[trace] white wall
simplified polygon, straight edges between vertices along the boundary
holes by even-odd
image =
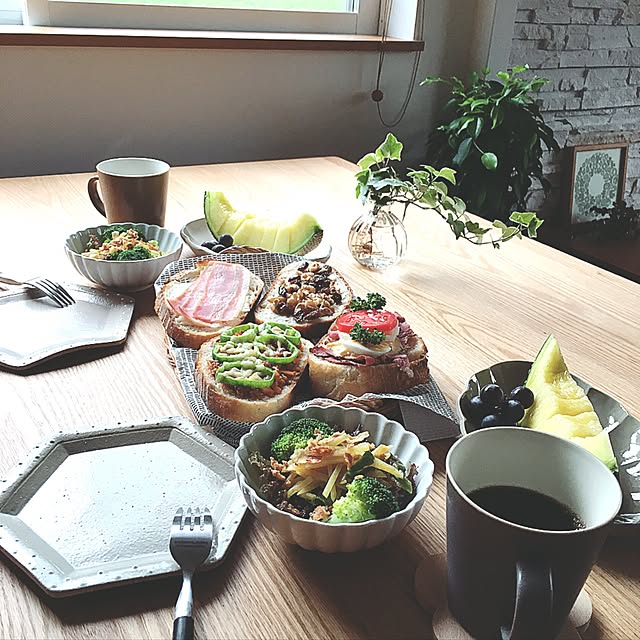
[[[1,177],[89,171],[103,158],[124,155],[161,157],[173,165],[196,164],[321,155],[338,155],[354,161],[380,143],[386,132],[369,97],[375,85],[378,57],[376,53],[121,49],[57,47],[0,47],[0,173]],[[480,41],[474,20],[476,0],[427,0],[424,37],[426,44],[417,76],[458,74],[465,77],[469,71],[470,43]],[[405,159],[414,165],[423,159],[425,138],[434,121],[443,93],[434,87],[416,87],[406,117],[394,131],[406,144]],[[414,53],[387,54],[383,74],[384,114],[389,121],[395,116],[407,90]]]

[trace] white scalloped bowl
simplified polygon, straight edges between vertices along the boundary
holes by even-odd
[[[98,260],[81,255],[85,250],[91,234],[98,234],[109,225],[102,225],[85,229],[71,234],[65,242],[65,251],[70,261],[79,273],[92,282],[117,291],[126,291],[131,292],[140,291],[151,287],[164,268],[169,264],[179,258],[182,248],[182,241],[179,236],[163,227],[141,223],[131,223],[133,228],[139,231],[149,240],[157,240],[159,248],[163,255],[145,260],[119,261]]]
[[[335,405],[326,407],[311,406],[304,408],[293,408],[281,413],[270,416],[264,421],[255,425],[250,432],[244,435],[235,454],[235,474],[248,507],[258,520],[288,543],[296,544],[307,550],[316,550],[328,553],[357,551],[377,546],[401,532],[416,516],[424,503],[432,483],[434,466],[427,449],[419,441],[415,434],[406,430],[402,425],[379,414]],[[283,427],[294,420],[303,417],[313,417],[334,425],[339,425],[347,431],[352,431],[359,425],[370,434],[370,440],[378,444],[383,443],[391,446],[391,451],[406,464],[415,463],[418,469],[415,479],[417,488],[416,495],[405,509],[385,518],[362,523],[332,524],[303,519],[279,510],[257,494],[258,479],[247,459],[256,450],[268,457],[270,443]]]

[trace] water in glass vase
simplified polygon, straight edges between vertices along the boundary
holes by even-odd
[[[366,267],[379,270],[384,269],[395,264],[401,259],[405,252],[407,244],[407,236],[404,224],[390,211],[382,208],[369,211],[358,218],[354,223],[349,233],[348,242],[351,253],[355,260]]]

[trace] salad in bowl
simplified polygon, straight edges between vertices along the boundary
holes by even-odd
[[[249,508],[259,520],[286,541],[306,548],[328,552],[352,551],[373,547],[396,535],[416,516],[425,500],[432,482],[433,464],[426,449],[414,434],[385,416],[335,404],[324,407],[293,408],[258,423],[241,440],[235,456],[236,477]]]

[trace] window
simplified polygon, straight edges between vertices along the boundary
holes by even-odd
[[[331,33],[340,34],[377,34],[381,0],[97,0],[25,0],[25,24],[36,26],[101,27],[235,31]],[[0,0],[5,3],[16,0]]]
[[[21,0],[0,0],[0,24],[22,24],[22,4]]]

